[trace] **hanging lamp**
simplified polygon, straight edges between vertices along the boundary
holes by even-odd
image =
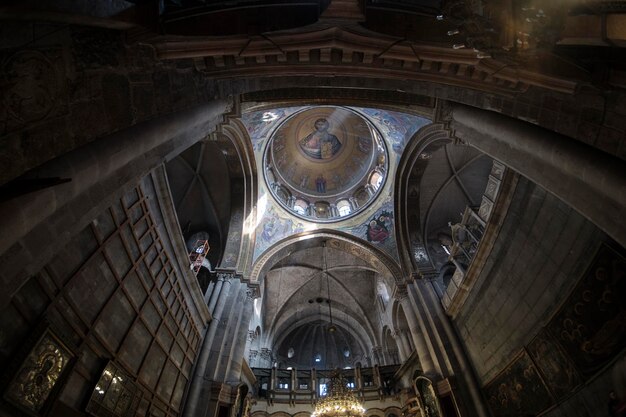
[[[326,278],[327,288],[327,301],[329,308],[329,312],[330,324],[328,327],[328,331],[333,334],[337,330],[334,324],[333,325],[332,306],[330,296],[330,287],[329,276],[327,270],[326,244],[325,240],[322,245],[323,253],[323,268],[322,272],[323,274],[322,279]]]
[[[361,403],[354,394],[353,390],[349,388],[340,371],[336,371],[338,372],[332,377],[327,389],[327,394],[319,400],[317,402],[311,417],[363,417],[366,411]]]

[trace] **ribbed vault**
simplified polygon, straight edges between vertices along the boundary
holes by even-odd
[[[373,253],[365,257],[362,246],[345,242],[347,246],[337,245],[332,236],[323,234],[307,240],[305,245],[294,239],[281,256],[273,260],[262,282],[262,310],[260,315],[263,334],[261,345],[270,347],[276,360],[286,366],[303,367],[322,367],[351,366],[358,361],[362,363],[372,350],[382,343],[382,325],[377,307],[380,285],[387,286],[385,293],[392,293],[384,277],[387,273],[382,262],[373,261]],[[319,362],[314,361],[319,353]]]

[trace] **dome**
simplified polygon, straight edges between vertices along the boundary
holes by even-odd
[[[383,185],[387,170],[387,153],[379,133],[369,121],[355,111],[342,107],[324,106],[306,109],[290,117],[274,131],[265,155],[265,177],[272,194],[282,205],[297,216],[318,221],[337,221],[356,214],[374,200]]]
[[[286,366],[290,366],[300,369],[312,368],[323,369],[343,368],[348,366],[353,367],[356,360],[363,357],[363,353],[360,344],[349,331],[341,326],[336,326],[334,332],[328,332],[329,322],[321,320],[317,320],[297,327],[288,334],[276,349],[278,359]]]

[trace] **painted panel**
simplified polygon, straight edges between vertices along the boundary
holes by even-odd
[[[605,245],[601,245],[590,266],[558,312],[550,322],[548,328],[584,376],[589,377],[599,370],[626,346],[626,275],[626,261],[624,257]]]
[[[559,400],[563,399],[572,392],[575,388],[581,384],[581,379],[573,364],[555,340],[548,330],[544,328],[535,338],[528,347],[528,351],[538,368],[546,384],[556,399]]]
[[[406,145],[412,136],[422,127],[430,123],[429,119],[413,115],[397,112],[385,110],[369,108],[357,108],[355,109],[367,116],[370,121],[380,130],[388,145],[396,154],[401,155]]]
[[[426,118],[397,112],[370,108],[351,108],[365,117],[379,130],[389,149],[393,150],[393,155],[390,156],[388,178],[377,201],[363,213],[349,219],[332,223],[319,224],[300,219],[282,209],[273,199],[267,189],[264,181],[259,181],[259,201],[264,200],[258,207],[254,256],[255,260],[271,246],[280,240],[303,231],[315,230],[320,228],[340,230],[351,234],[370,243],[384,252],[394,259],[399,260],[395,232],[393,202],[393,181],[397,164],[406,145],[419,129],[431,122]],[[260,176],[264,175],[262,160],[266,144],[277,127],[289,116],[307,107],[290,107],[277,109],[257,111],[243,114],[241,118],[248,132],[254,149]],[[365,143],[358,146],[368,146]]]
[[[549,392],[527,352],[524,350],[497,376],[485,387],[486,396],[493,415],[497,417],[507,417],[533,415],[537,415],[554,404]]]

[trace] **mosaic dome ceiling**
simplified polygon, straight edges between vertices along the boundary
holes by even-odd
[[[342,107],[325,106],[306,109],[291,116],[275,130],[265,155],[266,181],[275,198],[286,208],[298,216],[319,221],[334,221],[356,214],[374,200],[383,184],[387,173],[387,153],[380,135],[374,126],[358,113]]]

